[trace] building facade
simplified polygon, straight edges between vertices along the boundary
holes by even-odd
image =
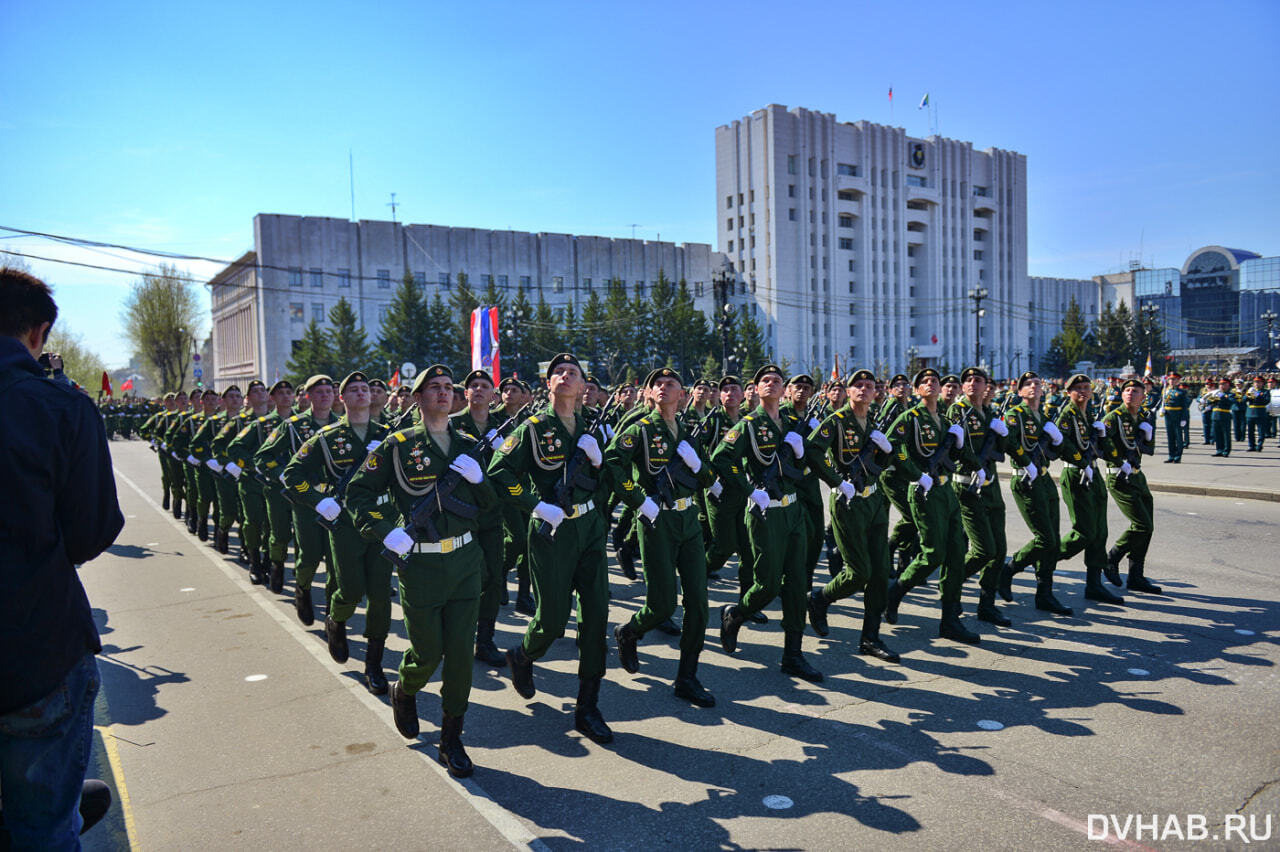
[[[901,129],[863,121],[839,122],[833,114],[771,105],[715,130],[717,246],[745,282],[773,356],[806,366],[829,365],[837,354],[847,364],[900,368],[913,356],[958,370],[972,361],[978,332],[982,352],[995,351],[993,369],[1029,343],[1025,156],[994,148],[979,152],[969,143],[939,137],[915,138]],[[971,291],[985,289],[984,312],[976,326]]]
[[[369,340],[376,341],[397,287],[407,272],[430,299],[439,293],[446,301],[462,272],[476,291],[485,290],[490,282],[512,299],[521,288],[534,304],[541,296],[554,308],[578,303],[616,277],[632,296],[648,293],[662,273],[673,282],[685,280],[698,308],[713,317],[716,306],[711,284],[713,265],[721,263],[708,244],[662,242],[550,233],[531,233],[259,213],[254,220],[254,248],[210,280],[217,382],[222,385],[255,377],[273,380],[283,375],[294,348],[312,318],[324,327],[330,310],[341,297],[350,302]]]

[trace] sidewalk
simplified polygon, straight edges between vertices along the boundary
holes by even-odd
[[[1280,448],[1275,441],[1269,441],[1263,453],[1247,453],[1247,444],[1235,444],[1229,458],[1213,457],[1213,446],[1198,444],[1198,430],[1192,429],[1193,444],[1185,450],[1180,464],[1165,464],[1162,431],[1159,435],[1155,456],[1144,458],[1142,468],[1151,491],[1189,495],[1280,502]],[[1011,475],[1012,467],[1005,461],[999,465],[1000,475],[1007,480]],[[1055,479],[1060,475],[1062,465],[1058,462],[1054,466]]]

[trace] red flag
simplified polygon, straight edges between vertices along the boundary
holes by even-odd
[[[107,372],[103,370],[101,384],[102,392],[109,396],[113,394],[111,382]]]
[[[893,95],[893,90],[891,86],[888,91],[888,98],[891,102],[892,101]]]
[[[391,388],[397,388],[401,381],[400,374],[400,370],[397,368],[390,380],[389,384]]]
[[[935,334],[931,336],[931,341],[934,345],[938,343],[938,338],[936,334]]]
[[[134,387],[134,383],[131,377],[121,384],[121,390],[123,391],[132,390]]]
[[[834,363],[831,375],[831,379],[834,383],[840,380],[839,360],[838,352],[834,357]]]

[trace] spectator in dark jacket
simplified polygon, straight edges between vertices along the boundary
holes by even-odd
[[[91,400],[74,389],[47,379],[37,361],[58,311],[47,284],[26,273],[0,268],[0,483],[0,788],[5,824],[15,848],[76,849],[81,821],[77,808],[91,745],[94,701],[100,682],[95,656],[102,648],[77,567],[104,552],[123,528],[103,424]]]

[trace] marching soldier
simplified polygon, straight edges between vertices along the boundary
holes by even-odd
[[[648,387],[653,391],[656,409],[617,434],[605,452],[605,464],[622,500],[640,516],[638,536],[646,587],[646,602],[630,620],[613,629],[623,669],[632,674],[639,670],[638,643],[648,631],[670,618],[675,609],[677,574],[683,593],[684,621],[680,644],[680,658],[673,694],[700,707],[715,706],[715,698],[697,679],[697,667],[706,631],[708,614],[705,548],[694,495],[715,480],[697,448],[697,439],[691,435],[688,424],[677,419],[682,383],[678,372],[663,367],[650,377]],[[685,474],[678,481],[672,473]],[[664,477],[667,490],[663,500]]]
[[[1207,378],[1201,389],[1201,395],[1196,399],[1201,415],[1203,435],[1202,445],[1208,445],[1215,443],[1213,402],[1217,392],[1218,383]]]
[[[278,593],[283,590],[283,563],[277,576],[273,565],[268,573],[269,555],[264,554],[269,538],[269,518],[267,504],[267,490],[256,474],[254,455],[280,420],[280,410],[271,408],[272,401],[285,389],[292,390],[292,386],[286,381],[276,382],[269,392],[261,382],[250,383],[248,398],[253,414],[248,422],[228,445],[226,471],[234,477],[240,492],[242,512],[241,533],[250,556],[250,580],[256,584],[270,584],[271,591]]]
[[[1261,374],[1253,377],[1252,387],[1244,393],[1244,401],[1247,408],[1246,412],[1248,452],[1262,452],[1267,432],[1268,407],[1272,398],[1271,392],[1265,388],[1265,379]]]
[[[821,552],[825,528],[825,516],[818,476],[805,475],[796,484],[796,490],[806,522],[805,566],[809,584],[811,584]],[[808,437],[819,424],[819,420],[809,414],[809,403],[815,391],[815,382],[806,373],[791,377],[787,389],[789,398],[780,405],[783,412],[792,415],[797,422],[797,430],[802,438]]]
[[[598,708],[599,689],[605,671],[608,588],[604,516],[596,501],[603,502],[610,490],[602,469],[603,455],[598,438],[588,430],[590,425],[575,409],[585,380],[577,357],[563,352],[550,361],[546,376],[552,403],[517,427],[495,454],[488,469],[500,499],[517,504],[530,514],[528,556],[537,609],[521,642],[506,653],[514,688],[527,700],[536,695],[532,666],[564,632],[574,591],[578,597],[579,688],[574,728],[597,743],[611,743],[613,735]],[[526,476],[532,479],[533,490],[525,489]],[[550,532],[538,532],[545,524]]]
[[[708,522],[711,528],[711,542],[707,554],[707,569],[709,578],[718,578],[719,572],[734,553],[738,556],[739,603],[752,584],[751,565],[745,519],[747,494],[736,481],[717,478],[707,489]],[[744,394],[740,380],[735,376],[724,376],[719,383],[720,407],[714,411],[701,436],[704,454],[708,459],[726,435],[741,419]],[[758,617],[767,621],[763,613],[757,613]]]
[[[1106,427],[1101,421],[1090,421],[1087,409],[1090,392],[1089,378],[1083,374],[1075,374],[1067,382],[1068,401],[1058,417],[1057,425],[1064,438],[1060,455],[1064,462],[1062,477],[1062,492],[1071,522],[1071,529],[1061,540],[1060,561],[1065,561],[1083,551],[1086,570],[1085,600],[1124,605],[1124,599],[1113,594],[1103,585],[1102,576],[1107,567],[1107,489],[1094,463],[1097,458],[1107,458]]]
[[[848,402],[832,413],[811,436],[806,454],[815,473],[832,487],[830,507],[835,542],[842,556],[842,568],[825,586],[810,593],[806,604],[811,626],[819,636],[829,635],[827,615],[830,604],[863,591],[863,619],[858,653],[894,663],[901,661],[899,655],[889,649],[880,638],[881,618],[887,591],[890,558],[888,548],[888,503],[874,475],[867,475],[864,458],[868,454],[873,467],[885,467],[892,457],[889,439],[877,429],[870,413],[875,393],[875,376],[870,370],[856,370],[848,379]],[[863,488],[856,488],[852,480],[857,477]]]
[[[201,398],[202,412],[199,419],[192,417],[188,427],[192,434],[186,446],[188,454],[186,460],[192,472],[189,483],[196,494],[196,531],[200,542],[209,541],[209,515],[212,510],[216,544],[217,514],[216,491],[211,472],[204,463],[208,457],[209,445],[221,421],[219,406],[220,398],[216,391],[209,387]]]
[[[961,620],[961,589],[964,578],[966,548],[959,503],[954,490],[948,487],[950,468],[944,462],[963,445],[965,434],[964,426],[951,423],[936,410],[941,387],[938,371],[926,367],[915,374],[912,385],[921,402],[897,417],[890,427],[889,436],[893,446],[895,477],[906,490],[909,512],[920,539],[919,552],[903,572],[889,587],[885,610],[885,620],[892,625],[897,623],[899,605],[908,591],[919,585],[941,567],[940,585],[942,614],[939,624],[939,637],[970,644],[978,644],[980,635],[967,629]]]
[[[1236,403],[1236,395],[1232,389],[1230,380],[1226,377],[1221,377],[1218,382],[1218,390],[1211,395],[1211,400],[1216,451],[1213,456],[1220,457],[1229,457],[1232,446],[1232,435],[1234,427],[1234,420],[1233,409]]]
[[[531,616],[537,611],[532,595],[528,569],[527,548],[528,518],[516,504],[503,502],[500,510],[503,528],[503,583],[505,587],[507,574],[514,569],[517,575],[516,611]],[[502,404],[498,412],[498,418],[504,422],[511,421],[525,404],[525,392],[519,380],[510,375],[499,383]],[[519,424],[513,422],[502,435],[503,439]],[[525,488],[532,488],[531,482],[525,482]]]
[[[942,378],[942,387],[941,394],[939,398],[939,409],[944,412],[948,412],[950,408],[958,399],[962,392],[962,386],[960,378],[953,374],[948,374]]]
[[[897,564],[893,574],[899,577],[919,550],[919,537],[913,523],[907,495],[908,484],[895,474],[893,466],[881,473],[881,486],[890,502],[898,513],[898,519],[893,526],[890,536],[890,549],[897,552]],[[877,425],[887,428],[903,413],[910,408],[911,385],[905,374],[898,373],[892,377],[888,386],[889,397],[883,402],[876,416]]]
[[[1164,417],[1169,454],[1166,463],[1180,463],[1185,446],[1184,433],[1189,415],[1190,398],[1181,385],[1179,374],[1171,373],[1167,378],[1170,383],[1169,387],[1164,391],[1160,406]]]
[[[217,512],[218,521],[215,533],[214,549],[225,555],[229,550],[229,537],[232,525],[240,520],[239,496],[234,478],[224,475],[224,464],[228,457],[227,446],[244,425],[244,393],[234,384],[223,393],[224,408],[209,440],[205,465],[212,473],[210,479],[213,485],[218,507]],[[249,388],[257,387],[265,398],[265,385],[254,379]],[[242,535],[240,561],[247,561]]]
[[[781,594],[783,608],[784,650],[780,668],[784,673],[819,683],[824,676],[806,661],[801,650],[808,597],[806,559],[807,520],[798,502],[796,490],[805,453],[804,439],[798,430],[805,428],[793,415],[780,410],[786,381],[779,367],[768,363],[757,370],[752,382],[759,394],[760,405],[730,429],[711,456],[711,464],[721,481],[732,481],[749,496],[746,524],[750,549],[753,583],[740,604],[721,608],[720,642],[727,654],[735,652],[740,626]]]
[[[1163,590],[1145,578],[1145,560],[1153,530],[1153,500],[1141,468],[1141,456],[1153,454],[1153,427],[1141,415],[1144,393],[1142,383],[1132,379],[1125,382],[1122,388],[1122,407],[1108,414],[1104,421],[1108,440],[1107,463],[1108,467],[1107,486],[1113,498],[1130,523],[1107,555],[1107,578],[1115,585],[1120,586],[1119,562],[1122,557],[1128,556],[1127,588],[1134,592],[1161,594]]]
[[[418,376],[413,386],[422,412],[421,420],[393,434],[372,450],[347,487],[347,509],[361,535],[369,542],[378,542],[398,558],[397,569],[404,622],[410,644],[399,664],[399,679],[391,688],[391,704],[397,731],[410,740],[420,735],[416,696],[443,661],[441,689],[442,719],[438,758],[454,777],[471,776],[474,767],[460,740],[472,682],[472,651],[479,606],[484,555],[475,537],[478,516],[495,509],[496,495],[479,462],[471,455],[477,442],[448,418],[453,398],[453,376],[447,367],[433,364]],[[415,507],[449,470],[461,477],[451,497],[477,508],[477,517],[468,519],[445,508],[436,518],[435,541],[421,540],[412,519]]]

